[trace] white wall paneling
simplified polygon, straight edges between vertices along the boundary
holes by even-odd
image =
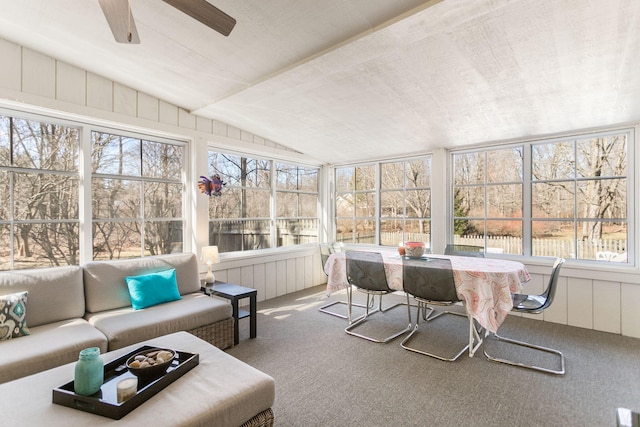
[[[137,117],[138,106],[137,105],[137,92],[132,89],[115,82],[114,81],[113,89],[114,93],[113,98],[113,110],[115,113],[130,117]]]
[[[563,324],[567,324],[568,320],[567,318],[568,304],[568,286],[566,277],[559,277],[557,287],[555,298],[553,304],[543,312],[543,320]],[[549,276],[545,274],[544,281],[548,284]]]
[[[621,286],[621,331],[622,335],[640,338],[640,285],[624,283]]]
[[[159,100],[155,97],[150,96],[140,92],[137,92],[138,108],[137,116],[140,118],[156,122],[159,121]]]
[[[200,117],[196,117],[196,129],[201,132],[210,133],[212,132],[212,121],[209,119]]]
[[[231,283],[240,284],[241,286],[242,282],[242,268],[234,268],[227,270],[227,281]]]
[[[567,313],[568,325],[575,326],[591,329],[593,328],[593,281],[586,279],[573,279],[568,281],[567,286]]]
[[[190,114],[185,110],[181,108],[179,108],[179,117],[178,115],[179,122],[179,126],[186,129],[190,129],[195,130],[196,128],[196,117]]]
[[[294,283],[296,292],[305,288],[305,257],[301,257],[296,259],[295,272],[295,276]]]
[[[287,294],[287,260],[278,260],[276,263],[276,296],[281,296]]]
[[[109,112],[113,110],[113,82],[98,75],[88,72],[87,73],[87,90],[86,103],[88,107],[90,107]]]
[[[296,258],[291,258],[286,260],[286,294],[291,293],[296,291],[297,287],[296,280],[298,277],[296,274]]]
[[[258,295],[261,295],[262,299],[260,300],[264,300],[268,299],[268,295],[266,283],[267,283],[266,272],[266,264],[256,264],[251,266],[251,281],[244,286],[252,287],[257,290]]]
[[[62,62],[57,62],[56,85],[56,95],[58,100],[80,105],[84,105],[86,101],[86,86],[87,82],[86,77],[87,73],[83,70]]]
[[[313,264],[314,259],[314,255],[309,255],[304,257],[304,288],[312,287],[315,283],[315,269],[312,267],[316,264]]]
[[[264,264],[264,275],[265,291],[264,295],[265,299],[270,299],[274,298],[278,296],[277,289],[276,263],[272,262]]]
[[[55,98],[56,92],[56,70],[55,59],[29,49],[23,48],[22,53],[22,91],[33,94],[44,96],[50,98]]]
[[[162,123],[173,126],[178,126],[179,121],[178,120],[178,107],[175,106],[164,101],[160,100],[159,103],[159,115],[158,113],[159,121]]]
[[[593,317],[593,328],[600,331],[615,333],[621,333],[621,303],[620,282],[614,282],[593,280],[593,305],[590,311]],[[640,305],[635,306],[637,311]]]
[[[22,65],[21,57],[22,55],[22,50],[20,46],[10,42],[0,39],[0,57],[3,63],[0,67],[0,87],[2,87],[17,91],[21,91],[22,71],[21,72]]]

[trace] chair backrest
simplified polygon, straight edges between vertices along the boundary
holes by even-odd
[[[537,311],[542,311],[547,308],[551,305],[555,296],[559,274],[560,270],[566,260],[562,258],[558,258],[553,265],[551,275],[547,287],[541,296],[544,298],[544,302],[542,306]]]
[[[445,248],[445,255],[453,255],[475,257],[485,257],[485,252],[483,247],[470,245],[454,244],[447,244]]]
[[[403,259],[403,287],[405,292],[418,298],[430,301],[453,302],[460,300],[456,291],[454,277],[450,259],[430,258],[427,259]]]
[[[325,265],[328,259],[331,254],[336,253],[342,252],[342,244],[335,242],[328,243],[323,243],[319,244],[320,248],[322,268],[324,273],[328,275],[328,274],[325,270]]]
[[[327,272],[325,269],[325,265],[331,253],[331,244],[329,243],[322,243],[318,246],[320,247],[321,260],[322,268],[324,273],[327,274]]]
[[[386,277],[383,259],[381,254],[376,252],[352,251],[348,250],[345,253],[347,279],[350,284],[364,290],[377,291],[390,291]]]

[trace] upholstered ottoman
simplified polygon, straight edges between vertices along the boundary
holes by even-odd
[[[200,339],[186,332],[180,332],[153,339],[102,355],[104,362],[108,362],[143,345],[153,345],[199,354],[199,365],[195,367],[130,413],[119,421],[52,403],[52,390],[73,379],[75,362],[33,375],[5,383],[0,385],[0,411],[3,425],[44,425],[51,427],[77,425],[98,426],[109,425],[190,426],[226,427],[241,426],[272,426],[274,419],[271,409],[275,396],[275,383],[273,378]]]

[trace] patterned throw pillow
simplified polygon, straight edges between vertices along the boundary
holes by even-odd
[[[26,322],[26,307],[28,291],[0,296],[0,341],[27,335],[29,335],[29,331]]]

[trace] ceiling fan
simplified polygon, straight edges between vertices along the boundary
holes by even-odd
[[[138,44],[140,41],[131,10],[131,0],[98,0],[116,41],[120,43]],[[211,4],[205,0],[162,0],[165,2],[204,24],[227,37],[236,24],[236,20]]]

